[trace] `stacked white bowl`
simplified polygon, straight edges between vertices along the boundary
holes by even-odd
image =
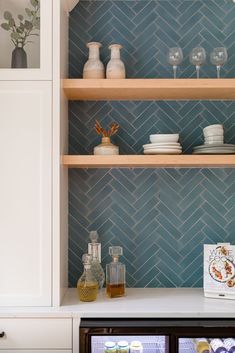
[[[213,125],[211,125],[204,128],[203,131],[205,143],[206,145],[211,144],[220,144],[220,145],[224,143],[224,132],[223,125],[217,124]]]
[[[193,147],[193,154],[203,154],[207,155],[212,154],[222,155],[227,154],[235,154],[235,145],[233,144],[225,144],[224,141],[224,132],[223,125],[217,124],[215,125],[211,125],[204,128],[203,131],[205,141],[203,145]]]
[[[147,144],[143,146],[144,150],[144,154],[181,154],[182,152],[182,147],[178,141],[179,139],[179,134],[152,134],[154,135],[150,135],[150,144]]]

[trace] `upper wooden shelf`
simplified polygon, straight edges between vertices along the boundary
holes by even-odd
[[[235,155],[129,155],[107,156],[81,155],[66,155],[62,157],[62,165],[72,168],[125,168],[173,168],[177,167],[184,168],[209,168],[214,167],[235,168]]]
[[[124,79],[120,80],[108,79],[65,79],[63,84],[65,93],[69,100],[206,100],[210,99],[217,100],[235,100],[235,79]]]

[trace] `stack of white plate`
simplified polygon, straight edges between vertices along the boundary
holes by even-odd
[[[195,147],[194,146],[193,153],[196,154],[235,154],[235,145],[231,144],[206,144],[208,145],[203,145]]]
[[[224,132],[223,125],[222,125],[216,124],[218,125],[210,125],[203,129],[203,133],[204,135],[205,141],[204,145],[198,146],[193,148],[193,153],[196,154],[235,154],[235,145],[231,144],[224,144]]]
[[[179,139],[179,134],[153,134],[155,135],[150,135],[150,144],[147,144],[143,146],[144,150],[144,154],[181,154],[182,152],[182,147],[178,141]]]

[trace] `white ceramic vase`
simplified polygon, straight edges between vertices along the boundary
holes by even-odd
[[[112,144],[110,140],[110,137],[103,137],[102,139],[102,143],[94,148],[94,155],[119,155],[119,147],[117,146]]]
[[[110,79],[125,79],[126,77],[125,65],[124,64],[120,58],[120,51],[122,48],[122,46],[118,44],[113,44],[109,46],[109,48],[111,51],[111,58],[107,66],[106,75],[107,78]]]
[[[83,78],[86,79],[104,79],[105,77],[105,69],[103,64],[100,59],[100,54],[99,50],[102,46],[102,44],[97,42],[91,42],[86,44],[89,49],[89,57],[87,62],[85,63],[83,71]]]

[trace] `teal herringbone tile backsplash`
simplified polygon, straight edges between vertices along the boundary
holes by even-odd
[[[71,15],[70,22],[70,77],[81,77],[83,66],[87,58],[87,52],[86,43],[93,40],[102,42],[101,58],[106,64],[110,55],[108,47],[112,43],[119,43],[123,45],[122,56],[126,64],[127,77],[172,77],[172,69],[166,62],[166,57],[169,47],[181,46],[186,57],[179,73],[181,77],[190,77],[195,76],[195,70],[189,62],[189,53],[192,48],[201,45],[206,49],[208,56],[207,64],[202,67],[202,77],[216,77],[215,68],[210,65],[209,55],[214,47],[227,46],[229,53],[229,58],[228,62],[222,71],[222,76],[234,77],[235,43],[235,4],[230,0],[123,0],[85,1],[81,0]]]
[[[70,285],[74,286],[82,268],[81,259],[82,254],[87,251],[88,229],[98,229],[103,247],[103,266],[109,261],[108,250],[109,245],[121,244],[124,249],[124,261],[127,267],[127,282],[129,286],[142,287],[146,286],[161,287],[184,286],[189,287],[202,285],[202,244],[227,241],[234,242],[235,216],[235,170],[181,169],[136,169],[132,170],[124,169],[98,170],[70,170],[70,207],[69,226],[70,231],[69,250]]]
[[[69,281],[71,286],[75,286],[82,269],[81,256],[87,250],[88,234],[90,229],[98,229],[103,246],[103,266],[109,261],[108,246],[120,243],[124,249],[124,261],[127,266],[127,282],[129,286],[143,287],[202,286],[202,256],[203,244],[225,241],[234,242],[235,224],[235,169],[133,169],[83,170],[74,169],[69,171]],[[70,77],[82,77],[82,69],[87,57],[86,42],[94,40],[103,42],[102,59],[106,64],[109,54],[107,48],[110,43],[118,42],[124,45],[122,56],[126,65],[128,77],[171,77],[172,71],[166,62],[166,54],[169,47],[177,45],[183,47],[185,57],[194,46],[202,45],[209,53],[215,46],[227,46],[230,59],[221,72],[224,77],[235,77],[235,4],[231,1],[223,0],[119,1],[81,1],[70,16]],[[150,132],[180,132],[184,153],[191,153],[192,146],[202,143],[202,128],[209,124],[224,123],[226,142],[235,143],[235,102],[226,101],[166,102],[70,102],[70,154],[88,154],[99,141],[93,129],[96,118],[106,125],[113,121],[119,122],[121,129],[113,141],[119,145],[122,154],[142,153],[142,144],[147,143]],[[193,77],[195,73],[194,68],[189,64],[188,55],[178,73],[182,77]],[[215,68],[208,62],[202,69],[202,77],[215,77]]]

